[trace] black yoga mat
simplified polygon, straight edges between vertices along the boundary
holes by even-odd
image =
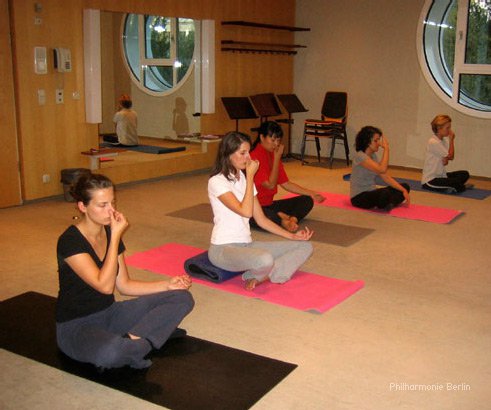
[[[177,152],[184,151],[187,149],[183,146],[170,148],[166,147],[153,146],[145,145],[137,145],[139,146],[129,147],[124,147],[129,150],[145,153],[156,154],[161,154]]]
[[[301,227],[307,226],[315,232],[311,240],[315,241],[345,247],[350,246],[362,239],[374,231],[373,229],[316,220],[306,218],[300,222]],[[213,220],[211,205],[203,203],[166,214],[168,216],[202,222],[207,222],[211,223]]]
[[[189,336],[169,341],[157,352],[152,356],[153,365],[146,371],[137,371],[129,369],[116,369],[99,375],[92,365],[78,363],[61,354],[56,346],[54,315],[55,309],[55,298],[34,292],[29,292],[0,302],[0,347],[17,354],[135,396],[153,403],[173,409],[248,409],[298,366],[272,359]]]
[[[185,151],[186,147],[182,146],[170,148],[168,147],[164,147],[148,145],[126,146],[122,145],[118,145],[107,143],[100,143],[100,147],[120,147],[128,150],[145,153],[154,154],[161,154]]]

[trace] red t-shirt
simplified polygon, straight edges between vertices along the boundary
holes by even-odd
[[[259,161],[259,167],[254,178],[255,185],[258,192],[257,197],[261,206],[268,206],[272,204],[274,196],[277,192],[277,186],[272,189],[268,189],[263,186],[262,183],[269,180],[273,163],[274,154],[265,150],[261,144],[259,143],[256,147],[250,154],[251,158]],[[280,160],[279,167],[277,185],[281,185],[289,180],[283,166],[282,162]]]

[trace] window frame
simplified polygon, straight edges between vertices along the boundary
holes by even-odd
[[[484,75],[491,75],[491,64],[471,64],[465,63],[465,53],[466,49],[468,20],[469,0],[457,0],[457,19],[454,62],[453,79],[445,78],[446,73],[445,66],[439,53],[439,45],[440,35],[432,39],[433,45],[432,49],[425,47],[425,23],[429,13],[434,4],[435,0],[426,0],[421,12],[418,22],[418,27],[416,39],[417,51],[420,67],[427,82],[435,93],[447,104],[454,109],[462,113],[478,118],[491,119],[491,107],[486,107],[486,111],[481,110],[464,105],[458,100],[461,98],[460,85],[460,76],[465,74]],[[426,57],[432,53],[433,62]],[[443,90],[442,82],[448,88],[447,91]],[[448,92],[451,86],[451,96]],[[436,79],[437,75],[440,80]]]
[[[196,61],[199,43],[196,38],[199,37],[199,27],[198,20],[192,19],[195,27],[194,34],[194,48],[192,57],[187,71],[180,81],[177,80],[178,76],[178,69],[175,64],[177,60],[177,22],[178,18],[174,17],[158,16],[169,18],[171,23],[171,31],[170,58],[158,58],[154,59],[146,57],[146,34],[144,30],[144,25],[146,18],[151,15],[145,14],[126,13],[121,21],[120,32],[120,51],[124,65],[132,82],[143,92],[149,95],[159,97],[168,96],[176,92],[185,84],[196,68]],[[129,59],[126,54],[125,35],[125,27],[129,15],[137,15],[138,21],[139,67],[138,65],[139,77],[138,79],[129,63]],[[150,70],[149,66],[155,66],[172,67],[173,73],[173,87],[163,91],[156,91],[149,88],[145,85],[145,69]]]

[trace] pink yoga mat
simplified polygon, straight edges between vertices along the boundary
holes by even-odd
[[[326,197],[325,201],[316,205],[366,212],[382,215],[388,215],[405,219],[418,220],[443,224],[451,222],[464,211],[443,208],[439,208],[422,205],[411,204],[407,206],[403,204],[395,208],[388,212],[381,210],[366,210],[352,206],[348,195],[324,192],[321,194]],[[287,198],[297,196],[293,194],[288,194],[282,198]]]
[[[282,285],[265,282],[252,291],[244,290],[244,281],[238,276],[220,284],[193,278],[193,282],[217,289],[253,298],[258,298],[265,301],[305,311],[315,311],[322,313],[328,310],[353,294],[364,286],[364,281],[348,281],[299,271],[294,274],[291,280]],[[126,262],[130,266],[160,274],[172,276],[185,274],[183,261],[204,251],[201,249],[174,243],[170,243],[165,245],[132,255],[126,258]]]

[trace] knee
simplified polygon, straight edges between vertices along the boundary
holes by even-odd
[[[252,270],[259,270],[272,268],[274,265],[274,258],[270,253],[264,252],[253,259],[251,262],[252,266],[251,267]]]
[[[131,367],[139,369],[147,367],[152,363],[144,358],[152,349],[151,343],[146,339],[142,338],[137,340],[133,340],[119,336],[114,336],[113,340],[100,346],[94,356],[94,364],[98,367],[105,369],[115,368],[119,368],[127,365]]]
[[[309,241],[301,241],[303,242],[298,242],[299,248],[305,256],[307,259],[313,252],[313,246],[311,242]]]
[[[181,290],[183,291],[178,291],[179,298],[179,302],[183,305],[186,311],[189,312],[194,308],[195,302],[193,297],[191,293],[187,290]]]
[[[185,314],[189,313],[194,307],[195,303],[194,299],[191,293],[187,290],[172,290],[166,291],[160,293],[162,300],[162,307],[169,303],[176,307],[179,306]]]
[[[111,368],[120,367],[125,364],[125,360],[123,358],[122,337],[114,336],[114,338],[111,342],[100,345],[98,349],[94,352],[94,356],[93,361],[96,366],[108,369]]]
[[[302,200],[302,204],[305,209],[309,211],[313,208],[314,205],[314,201],[311,196],[303,195],[301,196]]]

